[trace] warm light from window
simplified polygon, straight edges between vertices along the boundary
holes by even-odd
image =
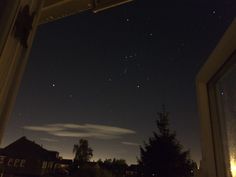
[[[230,161],[231,169],[232,177],[236,177],[236,159],[232,158],[231,159],[231,163]]]

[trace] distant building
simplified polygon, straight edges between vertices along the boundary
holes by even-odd
[[[39,145],[34,142],[29,140],[25,137],[22,137],[4,148],[0,149],[0,177],[6,177],[13,176],[36,177],[61,172],[72,164],[72,160],[67,160],[60,157],[58,152],[54,151],[50,151],[45,149]]]

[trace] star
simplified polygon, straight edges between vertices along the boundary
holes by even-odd
[[[136,87],[139,89],[141,87],[138,83]]]
[[[131,20],[128,18],[126,18],[126,21],[129,22]]]
[[[222,89],[220,91],[220,93],[223,97],[224,93],[224,90]]]
[[[212,14],[216,14],[216,11],[214,10],[213,9]]]
[[[51,86],[54,87],[57,85],[54,83],[52,83]]]

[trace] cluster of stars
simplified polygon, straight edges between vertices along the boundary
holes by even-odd
[[[125,80],[130,79],[132,80],[128,83],[134,83],[133,86],[133,88],[137,88],[139,89],[143,87],[143,85],[141,81],[137,81],[138,78],[134,78],[133,73],[134,72],[140,72],[136,75],[146,75],[143,73],[139,73],[143,71],[143,70],[139,69],[141,68],[141,64],[137,62],[137,54],[136,52],[132,52],[134,53],[127,54],[122,57],[121,56],[120,62],[121,66],[122,66],[119,74],[115,73],[109,73],[107,78],[104,80],[109,83],[114,83],[115,81],[116,80],[112,77],[115,75],[117,75],[121,78],[117,80]],[[148,76],[144,76],[145,80],[148,81],[150,80],[150,77]],[[125,77],[126,76],[128,77]],[[127,79],[124,79],[125,78]]]

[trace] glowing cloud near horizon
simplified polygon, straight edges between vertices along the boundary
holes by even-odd
[[[132,134],[136,134],[136,132],[135,131],[130,129],[112,126],[96,124],[81,124],[66,123],[62,124],[50,124],[38,126],[25,126],[22,128],[28,130],[33,131],[44,132],[48,134],[60,137],[74,137],[87,138],[108,139],[115,139],[120,138],[125,135]]]

